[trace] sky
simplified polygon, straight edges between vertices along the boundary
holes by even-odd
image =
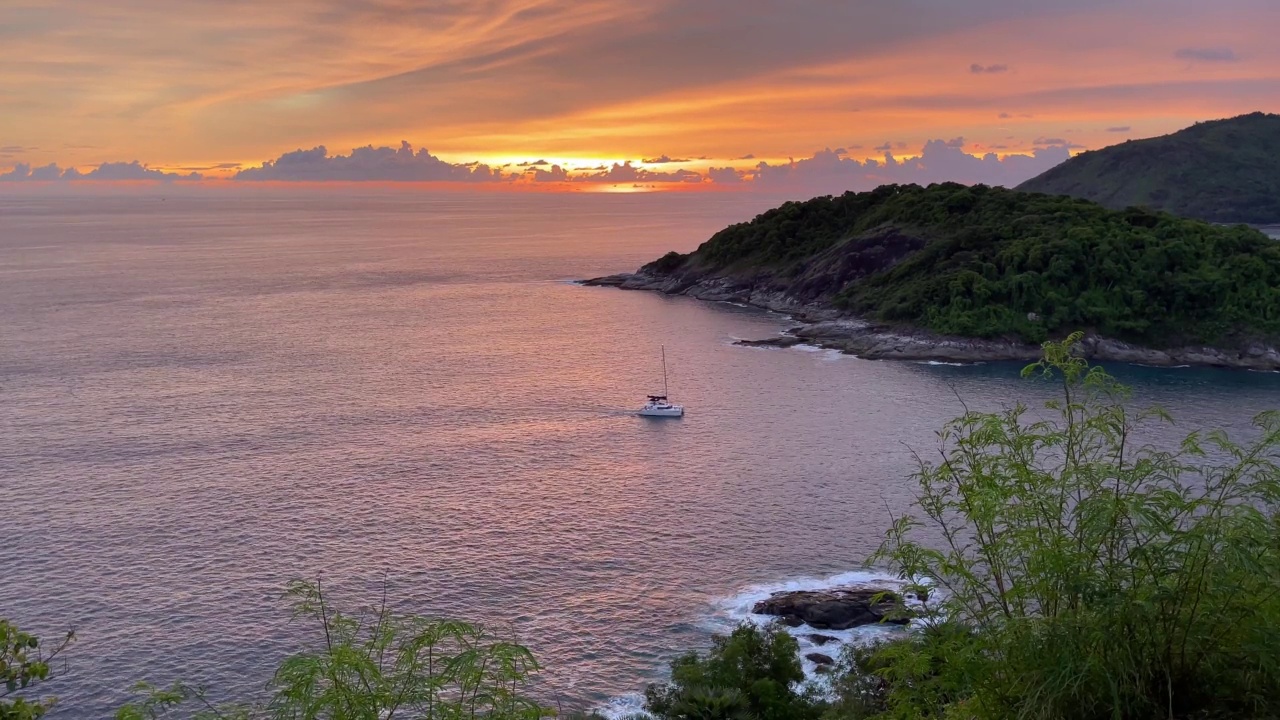
[[[893,182],[959,181],[1016,184],[1082,150],[1170,132],[1198,121],[1280,108],[1280,2],[1273,0],[294,0],[3,0],[0,11],[0,180],[409,181],[443,183],[685,188],[792,187],[829,191]]]

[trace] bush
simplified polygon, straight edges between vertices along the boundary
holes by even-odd
[[[322,632],[316,648],[296,654],[283,661],[271,682],[272,698],[263,706],[212,706],[201,689],[179,684],[164,689],[141,683],[136,689],[140,698],[117,711],[116,720],[151,720],[175,711],[198,720],[259,720],[381,720],[398,716],[426,720],[535,720],[555,714],[522,694],[530,678],[540,668],[527,648],[496,638],[480,627],[463,622],[393,614],[385,606],[353,616],[334,609],[325,598],[318,583],[295,582],[288,591],[295,616],[314,621]]]
[[[823,705],[813,693],[796,689],[804,680],[796,640],[775,624],[763,630],[744,624],[727,636],[716,636],[712,649],[703,657],[694,651],[673,661],[670,683],[650,686],[646,691],[646,709],[657,717],[673,720],[815,720],[821,713]]]
[[[57,702],[54,697],[29,697],[36,686],[51,678],[51,662],[74,638],[74,633],[68,633],[61,644],[48,653],[42,647],[39,638],[23,631],[8,620],[0,619],[0,720],[35,720],[44,716]]]
[[[1190,434],[1175,453],[1138,444],[1136,430],[1145,422],[1168,418],[1158,411],[1134,414],[1125,408],[1126,390],[1102,371],[1071,355],[1078,334],[1061,343],[1045,343],[1045,358],[1023,374],[1051,377],[1061,385],[1062,398],[1047,404],[1051,420],[1033,421],[1022,404],[1002,413],[967,413],[941,431],[941,461],[919,461],[919,515],[895,520],[877,557],[930,592],[922,620],[934,630],[904,644],[882,646],[861,664],[874,678],[860,686],[883,703],[869,715],[885,717],[1166,718],[1232,714],[1246,718],[1280,715],[1280,479],[1280,417],[1265,413],[1254,421],[1261,436],[1249,446],[1236,445],[1220,432]]]

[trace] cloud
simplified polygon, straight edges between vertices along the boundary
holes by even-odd
[[[273,161],[265,161],[261,167],[240,170],[232,179],[243,181],[271,180],[276,181],[385,181],[408,182],[440,181],[483,182],[499,181],[504,178],[503,173],[484,164],[470,165],[448,163],[432,155],[424,148],[417,151],[407,142],[402,142],[398,149],[368,146],[353,149],[349,155],[329,156],[325,146],[318,146],[309,150],[297,150],[285,153]]]
[[[148,180],[152,181],[199,180],[203,177],[198,171],[185,174],[170,173],[149,168],[138,161],[130,162],[111,162],[103,163],[86,174],[73,167],[62,169],[55,163],[35,168],[25,163],[19,163],[8,173],[0,174],[0,181],[125,181]]]
[[[750,160],[755,159],[756,155],[749,153],[735,159],[744,160]]]
[[[887,183],[913,183],[924,184],[946,181],[1014,186],[1068,159],[1070,150],[1062,146],[1036,149],[1032,154],[1009,155],[1002,158],[993,153],[971,155],[947,140],[937,139],[925,144],[917,157],[900,160],[887,152],[883,161],[873,159],[862,161],[842,156],[830,150],[817,151],[812,157],[778,165],[761,162],[743,180],[760,190],[783,190],[794,193],[829,194],[865,190]],[[712,182],[738,182],[726,172],[708,172]]]
[[[564,182],[568,180],[568,172],[558,164],[552,166],[548,171],[538,167],[533,168],[527,173],[534,182]]]
[[[225,162],[204,166],[193,166],[177,168],[178,169],[188,171],[204,171],[213,170],[238,169],[242,167],[242,163],[230,162]]]
[[[671,172],[652,171],[633,166],[629,160],[623,163],[614,163],[606,170],[598,172],[575,176],[571,179],[576,182],[619,183],[670,183],[701,182],[702,177],[699,173],[682,169]]]
[[[1116,126],[1106,128],[1106,132],[1113,133],[1126,133],[1131,131],[1131,126]]]
[[[731,167],[710,167],[707,172],[708,177],[713,183],[724,184],[739,184],[744,182],[745,172]]]
[[[525,167],[546,166],[550,164],[546,159],[540,159],[535,161],[528,161],[517,163],[517,167]]]
[[[1013,116],[1006,112],[1001,112],[998,116],[999,119],[1009,119]]]
[[[892,150],[893,146],[891,142],[887,141],[881,145],[877,146],[873,148],[875,151],[888,152]]]
[[[1037,137],[1032,144],[1036,146],[1049,147],[1060,147],[1070,149],[1086,149],[1084,146],[1064,138],[1050,137]]]
[[[982,65],[978,63],[974,63],[969,66],[969,71],[974,74],[997,74],[1007,72],[1010,68],[1004,64]]]
[[[672,158],[664,154],[659,157],[655,158],[642,159],[640,162],[644,164],[658,164],[681,163],[690,162],[689,158]]]
[[[1209,48],[1184,48],[1176,50],[1173,56],[1177,59],[1197,63],[1234,63],[1240,60],[1236,53],[1229,47],[1213,47]]]
[[[964,137],[956,137],[946,142],[946,146],[954,148],[963,148],[965,144],[965,140]]]
[[[186,175],[174,174],[148,168],[136,160],[131,162],[111,162],[103,163],[87,174],[81,175],[73,168],[64,171],[64,178],[73,172],[77,175],[66,179],[102,180],[106,181],[119,180],[172,180],[176,179],[199,180],[202,176],[194,171]]]

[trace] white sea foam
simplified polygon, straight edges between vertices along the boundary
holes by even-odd
[[[984,363],[978,362],[953,362],[930,360],[923,361],[914,361],[918,364],[933,366],[942,366],[963,367],[973,365],[979,365]]]
[[[623,696],[611,698],[603,705],[592,709],[597,713],[609,720],[625,720],[638,717],[645,718],[652,717],[644,708],[644,696],[639,693],[631,693]]]
[[[791,346],[793,349],[806,352],[821,352],[826,349],[816,345],[802,343]]]
[[[776,593],[856,586],[865,586],[897,589],[905,585],[902,581],[884,573],[858,570],[822,577],[806,577],[749,586],[737,593],[711,602],[711,611],[698,625],[710,633],[727,634],[744,622],[763,627],[774,621],[774,617],[752,613],[754,605]],[[896,626],[866,626],[845,630],[819,630],[804,625],[785,630],[799,641],[802,666],[807,681],[824,691],[829,689],[827,676],[817,672],[817,665],[803,656],[817,652],[838,659],[846,645],[867,643],[900,631]],[[639,692],[613,698],[594,710],[610,720],[623,720],[634,717],[649,717],[643,707],[643,697]],[[816,633],[835,639],[820,646],[808,637]]]
[[[886,574],[867,571],[850,571],[822,578],[811,577],[751,586],[736,594],[714,603],[712,615],[704,621],[703,627],[715,633],[727,633],[743,622],[762,627],[772,622],[774,617],[752,613],[752,609],[756,603],[776,593],[854,586],[866,586],[896,589],[904,585],[903,581]],[[843,630],[818,630],[803,624],[799,627],[786,629],[799,643],[803,669],[808,680],[822,686],[826,684],[825,676],[817,672],[817,664],[803,657],[808,654],[817,652],[838,659],[845,646],[868,643],[900,631],[896,626],[873,625]],[[814,634],[835,638],[820,645],[809,638]]]

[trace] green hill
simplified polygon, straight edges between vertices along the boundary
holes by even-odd
[[[970,187],[951,183],[928,186],[883,186],[873,191],[792,202],[720,231],[689,255],[671,253],[641,269],[640,275],[665,283],[668,293],[711,287],[718,293],[786,295],[793,302],[851,312],[885,322],[966,337],[1018,339],[1035,342],[1079,328],[1154,347],[1172,347],[1176,343],[1229,344],[1280,337],[1280,244],[1245,226],[1221,226],[1138,209],[1114,211],[1084,200],[981,186]]]
[[[1079,155],[1020,185],[1019,190],[1065,195],[1092,200],[1112,209],[1140,206],[1213,222],[1280,223],[1280,115],[1259,112],[1234,118],[1201,123],[1170,135],[1128,142]]]

